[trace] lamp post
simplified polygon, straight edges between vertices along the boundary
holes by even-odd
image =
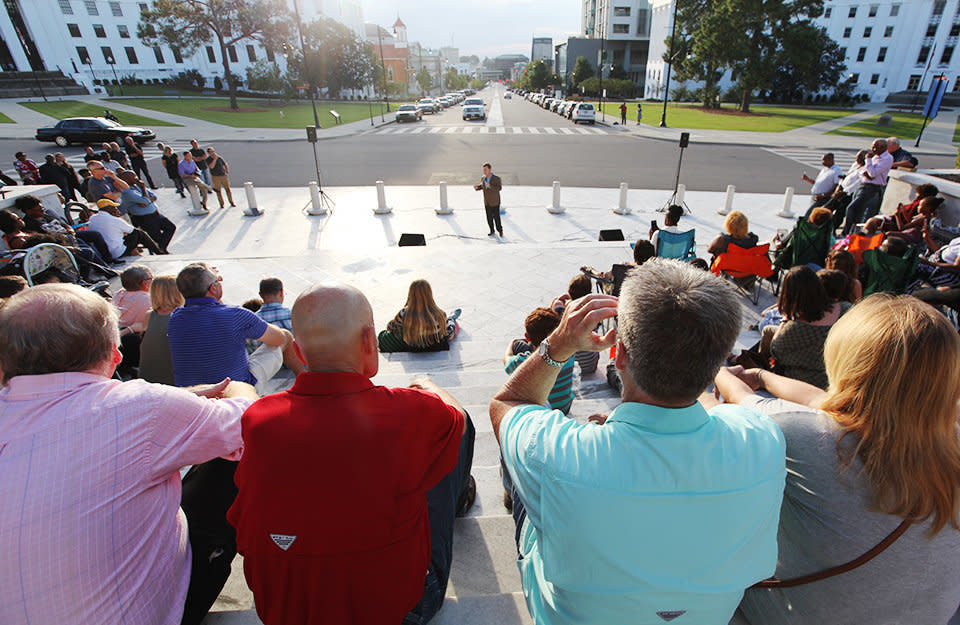
[[[115,59],[112,54],[106,58],[107,65],[110,65],[115,81],[117,84],[120,96],[124,95],[121,82],[118,77],[116,71],[115,67],[116,63]]]
[[[315,124],[315,128],[321,128],[318,113],[314,96],[314,90],[307,62],[307,55],[304,34],[297,0],[292,0],[293,7],[296,20],[301,52],[303,56],[303,68],[307,79],[308,93],[312,108]]]
[[[662,117],[659,126],[663,128],[667,127],[666,120],[667,108],[667,104],[669,96],[669,87],[672,67],[672,63],[674,59],[674,51],[676,35],[677,9],[680,0],[674,0],[673,23],[672,23],[668,66],[667,70],[666,85],[664,95]]]
[[[92,58],[88,55],[85,62],[81,58],[81,63],[89,66],[89,70],[91,73],[91,77],[93,81],[94,86],[96,86],[97,80],[93,69],[92,62]],[[109,96],[109,92],[108,93]]]
[[[377,24],[377,29],[380,57],[384,83],[382,92],[386,106],[386,112],[390,112],[387,84],[387,76],[384,59],[383,52],[382,34],[380,26]],[[383,120],[383,109],[381,109],[382,122]]]

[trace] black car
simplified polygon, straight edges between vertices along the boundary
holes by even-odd
[[[157,135],[153,130],[137,127],[125,126],[102,117],[76,117],[61,120],[53,127],[37,129],[35,138],[40,141],[52,141],[61,147],[65,147],[72,143],[87,144],[117,141],[122,145],[125,137],[129,136],[133,138],[136,143],[141,144],[154,139]]]

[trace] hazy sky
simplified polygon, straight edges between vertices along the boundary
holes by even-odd
[[[451,44],[459,48],[461,55],[475,54],[481,57],[509,53],[531,54],[531,41],[534,36],[551,36],[556,42],[579,32],[581,0],[409,0],[402,2],[395,0],[362,0],[365,21],[377,23],[389,29],[399,15],[407,27],[409,41],[419,41],[426,47],[438,47]]]

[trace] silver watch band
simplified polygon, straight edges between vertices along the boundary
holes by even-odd
[[[563,364],[552,359],[549,354],[549,343],[545,338],[541,343],[538,352],[540,356],[549,366],[557,368],[561,368]]]

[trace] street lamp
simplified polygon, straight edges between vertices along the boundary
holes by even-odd
[[[293,7],[296,20],[301,52],[303,56],[303,69],[307,79],[308,93],[312,108],[315,124],[315,128],[321,128],[314,96],[310,73],[308,68],[305,41],[297,0],[292,0]]]
[[[381,27],[377,24],[377,29],[379,48],[383,79],[383,86],[382,93],[386,106],[386,112],[390,112],[387,84],[387,74],[384,61],[382,37]],[[384,121],[383,114],[383,109],[381,109],[382,122]]]
[[[122,87],[122,84],[117,75],[115,67],[116,63],[114,56],[111,54],[107,56],[106,55],[105,59],[107,63],[111,67],[113,75],[119,91],[119,95],[122,96],[124,95]]]
[[[666,121],[667,105],[669,94],[669,87],[672,67],[672,63],[675,57],[674,47],[676,42],[676,32],[677,10],[680,0],[674,0],[673,23],[672,23],[668,66],[667,70],[666,85],[664,95],[662,117],[659,126],[663,128],[667,127]]]

